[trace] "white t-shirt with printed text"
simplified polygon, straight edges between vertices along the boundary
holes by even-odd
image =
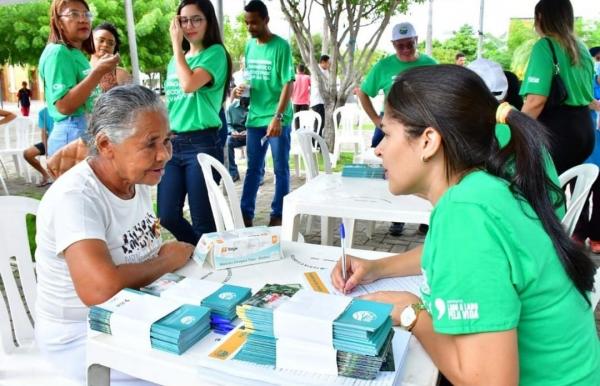
[[[37,218],[36,253],[37,286],[36,317],[55,322],[72,323],[86,321],[88,310],[77,295],[63,254],[66,248],[76,242],[87,239],[97,239],[105,242],[115,265],[143,262],[157,255],[161,245],[161,240],[152,204],[149,186],[137,185],[135,195],[132,199],[124,200],[112,193],[96,176],[87,161],[82,161],[58,179],[43,197],[38,210]]]

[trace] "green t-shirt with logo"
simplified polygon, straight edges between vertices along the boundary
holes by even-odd
[[[580,56],[580,62],[576,65],[572,65],[569,57],[564,48],[553,38],[549,38],[552,42],[560,69],[560,76],[564,83],[567,90],[568,96],[564,104],[571,106],[586,106],[592,101],[593,95],[593,87],[590,81],[593,77],[594,69],[593,61],[588,50],[582,43],[578,41],[578,45]],[[552,78],[554,65],[551,51],[547,40],[541,39],[534,44],[529,61],[521,87],[520,94],[524,96],[528,94],[532,94],[548,96],[550,92]]]
[[[543,155],[544,157],[544,167],[546,174],[553,184],[559,187],[561,186],[559,181],[558,174],[553,161],[549,153],[544,149]],[[495,135],[499,143],[500,149],[507,145],[510,140],[511,136],[511,132],[509,126],[505,124],[496,124],[495,129]],[[561,221],[567,211],[564,205],[559,205],[561,206],[556,207],[555,210],[557,216]],[[514,169],[514,163],[513,166]]]
[[[58,101],[87,76],[91,70],[89,62],[81,50],[74,48],[69,48],[63,44],[49,43],[45,48],[39,60],[39,71],[44,84],[45,100],[51,117],[57,122],[61,121],[68,117],[62,114],[56,109],[55,104]],[[69,116],[82,116],[87,112],[91,112],[95,98],[93,93],[87,99],[85,104],[76,109],[76,111]]]
[[[432,317],[434,330],[438,333],[453,335],[504,331],[516,328],[518,339],[520,386],[600,385],[600,342],[597,335],[593,311],[572,283],[560,262],[552,242],[529,205],[513,196],[506,181],[482,171],[475,171],[464,177],[461,182],[447,190],[433,210],[422,256],[422,266],[425,282],[421,288],[422,298]]]
[[[385,96],[387,96],[397,75],[411,68],[429,65],[434,65],[438,63],[426,54],[419,54],[417,60],[410,62],[401,62],[395,54],[386,57],[377,62],[369,72],[361,85],[361,91],[371,97],[376,97],[380,90],[384,91]]]
[[[263,44],[259,43],[256,39],[252,39],[246,44],[245,53],[246,70],[250,75],[250,103],[246,126],[251,128],[268,126],[276,112],[283,87],[295,78],[290,46],[287,41],[274,34],[269,41]],[[285,110],[282,125],[290,125],[292,118],[292,104],[288,103]]]
[[[174,58],[168,63],[167,76],[164,87],[171,128],[174,132],[180,133],[213,128],[219,128],[222,124],[219,115],[222,105],[224,88],[227,80],[227,59],[224,47],[219,44],[214,44],[195,55],[186,57],[186,61],[191,69],[201,68],[209,73],[212,79],[209,83],[191,93],[185,93],[180,85]]]

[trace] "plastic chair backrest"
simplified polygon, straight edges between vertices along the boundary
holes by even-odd
[[[26,214],[37,214],[39,201],[31,198],[12,196],[1,196],[0,201],[0,256],[0,274],[8,303],[0,295],[0,342],[4,353],[9,353],[16,348],[13,338],[13,328],[14,330],[14,337],[19,346],[34,340],[34,327],[28,314],[28,310],[33,317],[36,298],[36,280],[27,232]],[[19,290],[11,262],[16,262],[19,279],[24,297],[23,299]]]
[[[598,166],[591,164],[582,164],[571,168],[563,173],[559,176],[560,185],[564,189],[566,184],[576,178],[570,199],[567,202],[567,210],[565,215],[562,220],[562,224],[570,237],[573,233],[576,225],[588,196],[590,190],[599,173]]]
[[[24,149],[32,145],[34,138],[34,127],[30,119],[23,117],[18,117],[5,125],[4,125],[4,143],[3,150]]]
[[[336,132],[340,132],[344,134],[354,134],[354,129],[358,126],[359,120],[359,110],[357,104],[346,104],[346,105],[339,107],[334,110],[333,115],[334,125]]]
[[[325,173],[331,174],[332,170],[330,156],[326,142],[322,137],[310,130],[298,130],[297,133],[298,138],[302,152],[301,153],[307,168],[307,181],[315,177],[319,174],[319,168],[312,145],[313,139],[317,143],[321,150],[322,157],[323,157]]]
[[[321,117],[318,113],[312,110],[307,110],[303,111],[300,111],[294,114],[293,119],[294,124],[298,119],[299,125],[298,129],[304,129],[313,131],[317,131],[320,127],[322,122]]]
[[[217,230],[219,231],[231,230],[245,227],[242,216],[240,202],[232,179],[228,171],[224,165],[212,156],[202,153],[198,153],[197,158],[202,170],[207,188],[211,207]],[[219,175],[220,175],[225,187],[227,194],[227,200],[213,176],[213,167]]]

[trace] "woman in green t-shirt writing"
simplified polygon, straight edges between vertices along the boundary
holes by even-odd
[[[455,385],[600,385],[600,347],[589,298],[593,285],[595,265],[579,246],[568,237],[555,213],[552,197],[560,190],[545,173],[543,151],[547,141],[546,130],[541,124],[505,103],[499,104],[477,73],[455,65],[416,67],[399,75],[386,99],[382,129],[385,136],[374,152],[382,158],[392,194],[415,194],[429,200],[434,207],[430,220],[430,228],[422,249],[379,260],[366,260],[349,256],[345,281],[339,262],[331,275],[335,287],[347,293],[360,284],[386,277],[423,274],[420,296],[405,292],[377,292],[366,297],[393,304],[392,321],[415,334],[440,371]],[[495,123],[507,123],[511,131],[511,139],[502,150],[495,136]]]
[[[593,100],[593,90],[590,80],[593,76],[593,62],[587,48],[574,35],[574,18],[572,4],[567,0],[540,0],[535,7],[535,29],[542,38],[536,42],[533,47],[520,92],[525,98],[522,111],[541,122],[548,128],[550,135],[550,153],[559,174],[574,166],[583,163],[592,152],[595,140],[593,125],[591,121],[588,106]],[[567,92],[567,98],[559,105],[551,105],[550,100],[552,80],[555,68],[552,50],[554,50],[559,70]]]
[[[166,166],[164,176],[158,187],[158,210],[161,222],[178,240],[196,244],[203,233],[215,231],[215,225],[202,172],[196,157],[198,153],[205,153],[222,160],[223,145],[219,142],[218,131],[222,124],[219,115],[231,74],[231,60],[224,46],[213,6],[209,0],[182,0],[177,9],[177,14],[171,23],[170,32],[174,56],[168,65],[165,91],[171,129],[174,134],[172,141],[173,147],[173,156]],[[185,219],[182,211],[186,194],[188,198],[192,224]]]
[[[44,93],[49,113],[55,122],[53,130],[48,139],[47,155],[50,156],[65,145],[81,136],[86,128],[85,113],[91,111],[93,100],[92,95],[97,89],[99,82],[105,74],[114,71],[119,61],[119,56],[106,54],[98,60],[96,66],[92,70],[84,52],[92,54],[94,50],[91,26],[92,15],[85,0],[53,0],[51,7],[50,32],[48,43],[40,57],[39,70],[44,83]]]

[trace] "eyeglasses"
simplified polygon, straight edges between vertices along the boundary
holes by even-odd
[[[199,26],[202,21],[206,20],[206,19],[200,16],[184,17],[180,16],[179,18],[179,22],[181,27],[185,27],[190,22],[192,27],[196,27]]]
[[[116,42],[113,40],[100,37],[100,38],[97,39],[97,45],[104,44],[109,47],[112,48],[113,48],[116,46]]]
[[[393,44],[396,49],[401,50],[411,50],[415,48],[415,42],[416,41],[412,40],[406,43],[400,43],[397,41],[393,41]]]
[[[93,15],[91,12],[87,11],[83,12],[75,10],[73,10],[69,12],[64,14],[60,14],[59,16],[62,17],[66,17],[72,20],[80,20],[84,19],[90,21],[93,19]]]

